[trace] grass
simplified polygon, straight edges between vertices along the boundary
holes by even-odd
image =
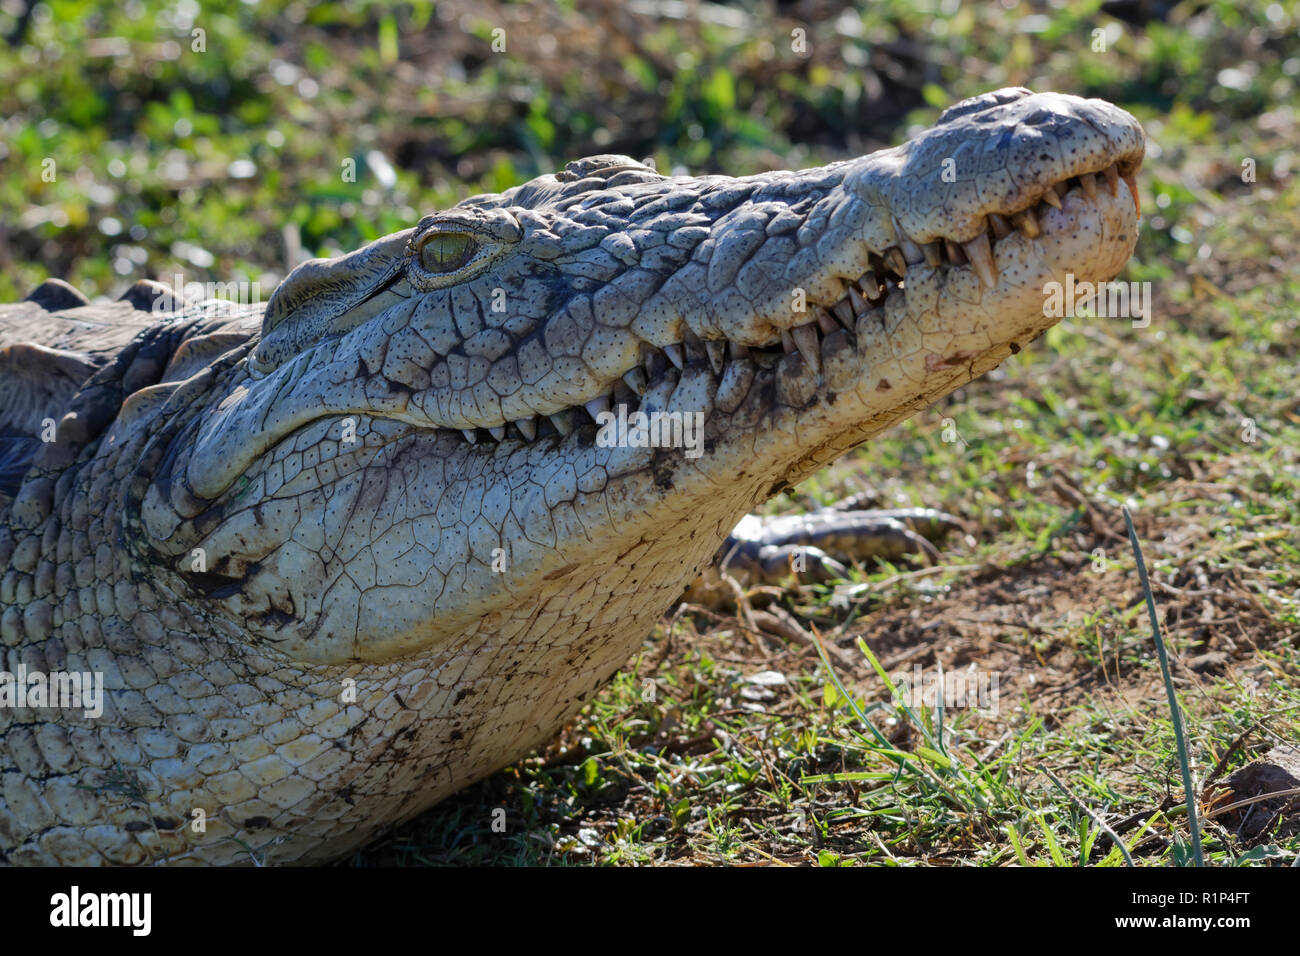
[[[868,492],[883,505],[936,505],[966,518],[971,533],[947,541],[942,565],[855,567],[850,583],[751,593],[751,615],[677,606],[595,701],[548,748],[453,798],[357,855],[353,864],[743,865],[1169,865],[1195,860],[1185,792],[1198,796],[1203,857],[1209,866],[1293,864],[1300,857],[1297,812],[1261,803],[1226,812],[1215,788],[1254,758],[1300,733],[1300,469],[1299,190],[1300,4],[1176,4],[1166,18],[1134,25],[1101,13],[1100,3],[981,5],[886,0],[856,14],[841,6],[808,24],[785,12],[704,4],[695,20],[625,8],[600,14],[511,3],[293,4],[278,12],[238,2],[168,8],[49,0],[26,22],[0,9],[0,34],[21,36],[0,59],[0,300],[22,295],[47,275],[61,275],[91,294],[117,295],[137,276],[279,280],[292,250],[334,255],[477,191],[502,189],[585,153],[653,155],[659,168],[737,174],[830,161],[896,141],[958,98],[1013,83],[1107,98],[1137,114],[1149,133],[1139,250],[1120,279],[1152,283],[1152,325],[1078,317],[1064,321],[1011,362],[769,503],[774,514]],[[889,686],[914,667],[999,677],[998,707],[925,708]],[[1121,515],[1132,509],[1170,661],[1166,685]],[[1169,685],[1183,708],[1183,744],[1170,717]],[[193,28],[205,29],[206,52],[191,50]],[[492,52],[493,29],[505,30],[506,51]],[[355,183],[339,175],[346,159],[357,163]]]
[[[1158,655],[1162,679],[1165,686],[1183,784],[1184,807],[1188,818],[1193,857],[1197,866],[1204,866],[1200,827],[1197,808],[1197,792],[1193,786],[1190,766],[1191,760],[1184,731],[1180,704],[1173,683],[1166,646],[1162,636],[1160,623],[1151,589],[1147,570],[1130,511],[1124,506],[1122,512],[1152,628],[1152,636]]]

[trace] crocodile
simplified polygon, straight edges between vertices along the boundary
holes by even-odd
[[[0,858],[9,864],[316,863],[334,860],[547,742],[619,668],[749,512],[847,451],[994,367],[1059,319],[1043,308],[1046,283],[1111,280],[1135,249],[1144,133],[1134,117],[1105,101],[1015,88],[960,101],[905,144],[823,167],[742,177],[667,175],[623,155],[591,156],[498,194],[474,196],[346,255],[300,263],[263,304],[231,305],[141,279],[118,302],[94,304],[58,279],[0,310]]]

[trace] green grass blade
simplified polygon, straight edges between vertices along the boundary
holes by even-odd
[[[1128,849],[1117,833],[1084,803],[1069,790],[1058,778],[1045,768],[1040,767],[1041,771],[1080,809],[1104,832],[1110,837],[1114,846],[1122,855],[1127,866],[1134,867],[1135,865]]]
[[[1204,867],[1204,862],[1195,795],[1192,784],[1189,755],[1182,723],[1181,714],[1172,680],[1166,648],[1162,637],[1155,605],[1143,556],[1129,509],[1125,505],[1122,510],[1146,602],[1168,699],[1182,773],[1194,858],[1198,867]]]
[[[1018,860],[1022,866],[1027,867],[1035,866],[1030,861],[1025,853],[1017,832],[1013,824],[1007,824],[1006,828],[1008,836]]]

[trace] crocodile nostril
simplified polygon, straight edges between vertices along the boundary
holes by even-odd
[[[1022,124],[1032,126],[1044,125],[1051,122],[1055,114],[1050,109],[1042,108],[1035,111],[1022,120]]]

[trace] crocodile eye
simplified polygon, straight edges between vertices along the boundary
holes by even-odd
[[[453,272],[462,267],[472,259],[479,250],[480,244],[475,238],[467,234],[446,232],[433,235],[420,247],[420,260],[424,270],[434,274],[445,274]]]

